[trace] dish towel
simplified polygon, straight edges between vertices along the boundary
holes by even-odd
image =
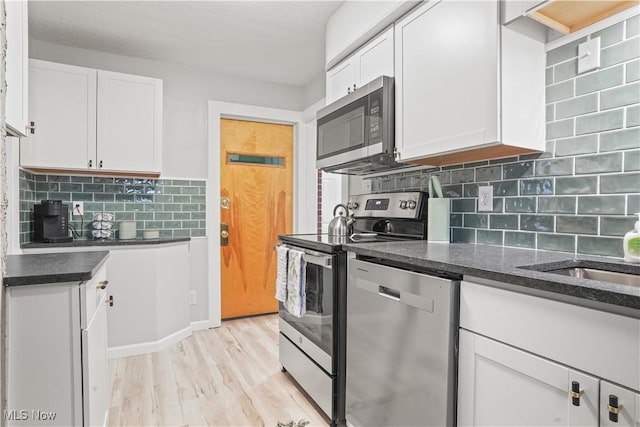
[[[306,311],[305,277],[306,271],[306,262],[303,256],[303,252],[292,249],[289,249],[287,283],[287,298],[284,306],[288,312],[297,317],[302,317]]]
[[[288,259],[289,249],[285,246],[281,245],[276,247],[277,257],[277,266],[276,289],[275,298],[280,301],[284,303],[287,299],[287,286],[288,264]]]

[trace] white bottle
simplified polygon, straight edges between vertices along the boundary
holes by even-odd
[[[635,214],[638,215],[639,219],[635,224],[635,229],[626,233],[624,237],[623,243],[624,251],[624,257],[625,261],[636,263],[640,263],[640,212]]]

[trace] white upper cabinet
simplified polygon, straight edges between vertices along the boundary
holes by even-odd
[[[500,25],[500,10],[498,1],[473,1],[433,0],[422,5],[395,23],[396,121],[396,144],[401,160],[424,164],[437,165],[499,157],[544,149],[544,68],[545,62],[544,43]]]
[[[7,86],[6,109],[6,122],[9,134],[15,136],[25,136],[27,132],[28,116],[28,1],[5,1],[7,46],[6,57],[6,82]]]
[[[340,98],[353,90],[353,86],[357,80],[356,75],[355,57],[348,57],[326,73],[326,103],[329,104]]]
[[[393,45],[393,27],[391,26],[327,72],[326,77],[326,103],[328,104],[346,95],[350,92],[382,75],[389,76],[394,76]]]
[[[21,142],[21,166],[33,169],[55,169],[75,171],[93,171],[147,173],[160,173],[162,162],[162,81],[158,79],[104,71],[37,60],[30,60],[30,116],[35,125],[35,132]]]
[[[162,160],[162,80],[98,70],[98,104],[97,113],[98,121],[97,144],[97,154],[98,168],[102,170],[123,171],[160,172]]]
[[[95,169],[96,145],[96,70],[30,59],[29,63],[30,99],[30,116],[35,125],[34,133],[21,140],[20,149],[20,166],[36,168],[80,170]]]

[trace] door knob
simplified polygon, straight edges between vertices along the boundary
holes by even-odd
[[[220,228],[221,226],[220,237],[220,245],[223,246],[228,246],[229,242],[229,230],[228,232],[229,226],[225,223],[221,223]]]

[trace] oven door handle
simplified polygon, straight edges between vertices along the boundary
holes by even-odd
[[[323,255],[319,256],[310,254],[304,251],[303,259],[308,263],[331,269],[332,267],[332,256],[328,255]]]
[[[326,268],[331,269],[333,261],[333,256],[309,250],[282,244],[276,246],[276,248],[279,246],[283,246],[293,250],[297,250],[303,252],[303,257],[305,262],[320,266]]]

